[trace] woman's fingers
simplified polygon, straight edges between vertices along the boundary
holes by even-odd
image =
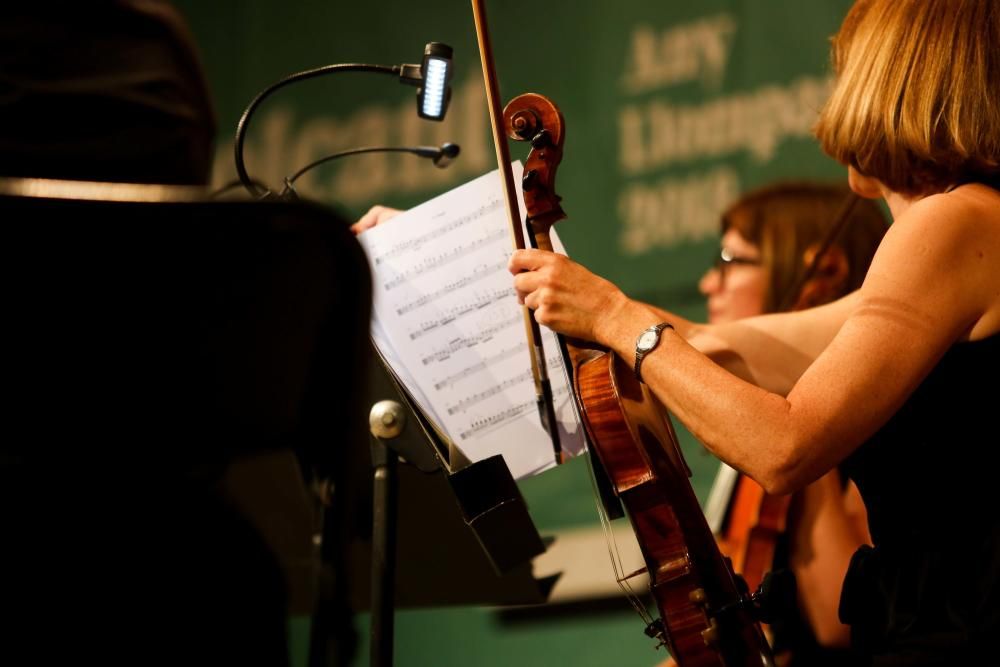
[[[564,269],[569,268],[571,263],[564,257],[551,252],[529,249],[515,251],[509,262],[509,269],[514,275],[514,285],[519,302],[536,311],[553,293],[552,289]]]
[[[518,296],[519,302],[526,303],[524,299],[540,288],[544,282],[545,277],[537,272],[527,271],[515,275],[513,280],[514,286]]]
[[[559,333],[588,340],[597,340],[599,324],[626,298],[614,284],[592,273],[584,267],[561,255],[540,250],[518,250],[513,253],[509,262],[509,269],[514,275],[514,286],[520,302],[532,310],[535,321]]]
[[[356,235],[361,233],[398,215],[401,211],[397,209],[379,205],[375,205],[367,212],[355,223],[351,227],[351,231]]]
[[[534,271],[559,260],[561,256],[550,252],[532,249],[523,249],[519,250],[515,250],[510,259],[508,267],[510,272],[516,275],[525,271]]]

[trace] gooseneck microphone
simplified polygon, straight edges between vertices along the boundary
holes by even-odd
[[[285,186],[279,197],[297,197],[294,187],[294,182],[311,169],[339,158],[366,153],[387,152],[396,152],[409,153],[432,160],[435,166],[442,169],[447,168],[453,159],[459,155],[461,149],[457,144],[446,142],[439,147],[427,146],[405,147],[364,147],[342,151],[321,158],[305,166],[290,176],[284,179]]]

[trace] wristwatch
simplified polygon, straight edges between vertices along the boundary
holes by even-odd
[[[635,354],[634,372],[637,379],[642,383],[641,370],[641,365],[643,360],[659,343],[662,330],[666,328],[674,329],[671,324],[664,322],[650,327],[642,332],[637,339],[636,343]]]

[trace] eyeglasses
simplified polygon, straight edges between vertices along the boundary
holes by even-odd
[[[724,286],[727,272],[729,268],[734,265],[761,266],[762,262],[757,258],[739,257],[726,248],[722,248],[718,257],[714,260],[713,267],[719,274],[719,284],[720,288]]]

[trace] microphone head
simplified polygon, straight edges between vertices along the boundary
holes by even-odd
[[[456,144],[445,142],[441,147],[437,156],[433,158],[433,164],[439,168],[445,168],[450,164],[451,160],[458,156],[460,152],[460,147]]]

